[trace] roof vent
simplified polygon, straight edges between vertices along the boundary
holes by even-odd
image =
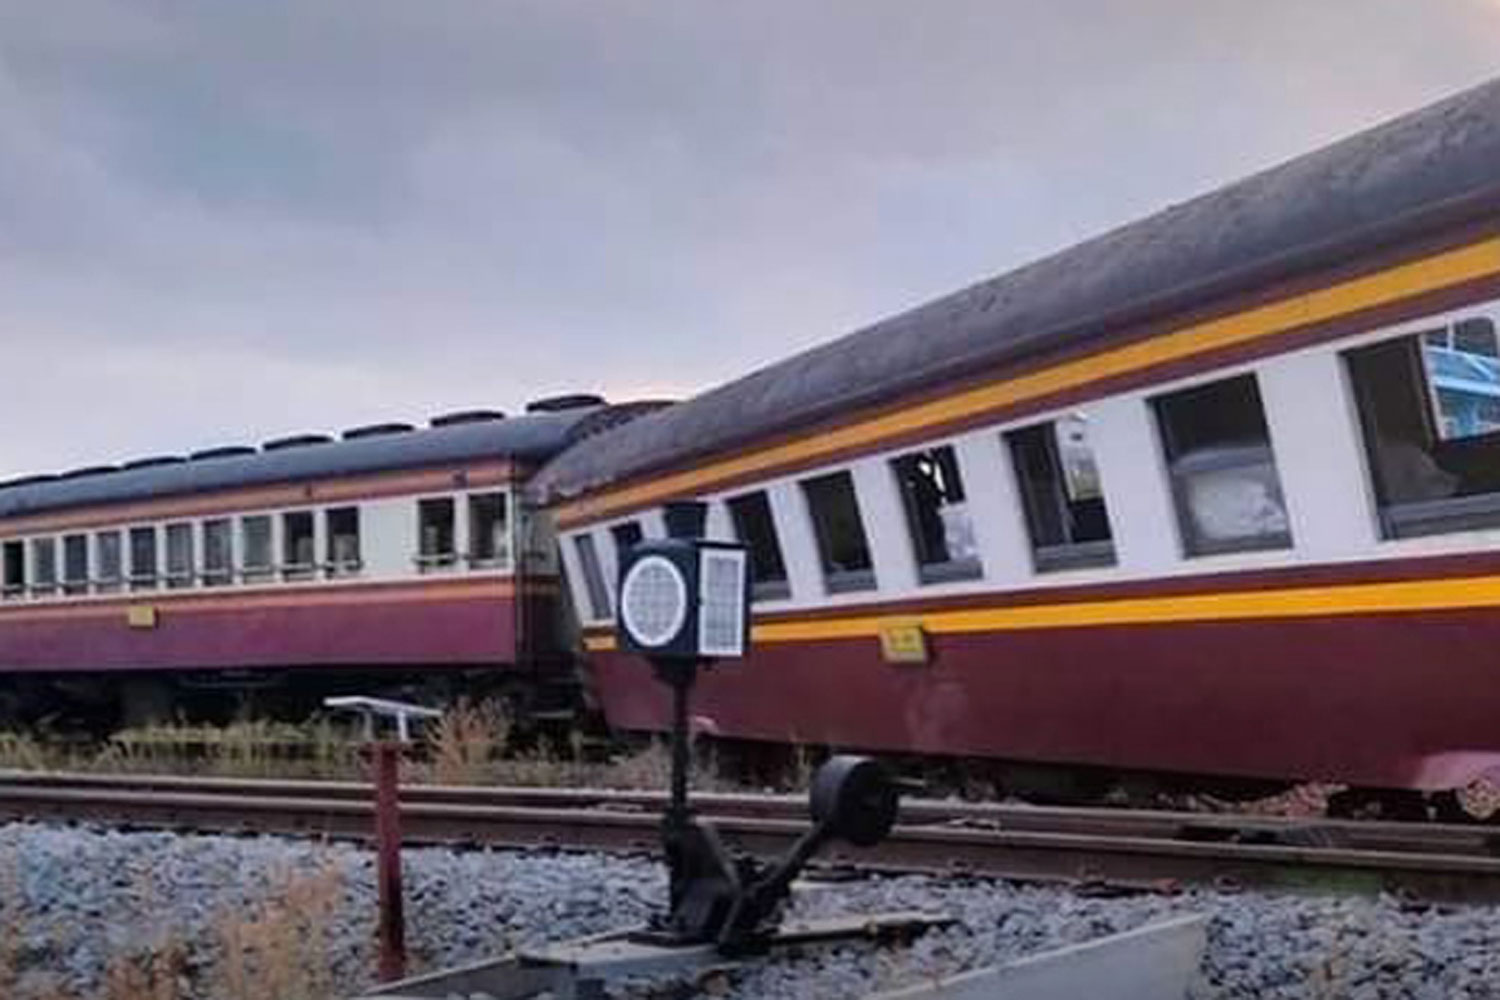
[[[324,434],[300,434],[275,439],[262,443],[263,452],[271,452],[331,443],[333,439],[329,436]]]
[[[0,488],[9,488],[26,486],[55,481],[59,478],[54,474],[35,474],[20,477],[0,483]]]
[[[64,472],[58,478],[64,480],[72,480],[91,477],[110,473],[118,471],[118,467],[111,465],[96,465],[94,466],[82,467]]]
[[[550,413],[567,411],[587,407],[606,405],[605,398],[596,394],[576,393],[541,398],[528,403],[525,408],[527,413]]]
[[[341,434],[341,438],[346,441],[386,436],[410,432],[414,430],[413,425],[399,422],[387,422],[360,426],[346,430]]]
[[[181,456],[163,455],[161,456],[151,456],[126,462],[120,467],[125,470],[133,470],[180,464],[187,460]]]
[[[429,423],[434,428],[502,420],[506,416],[503,412],[495,410],[475,409],[476,410],[455,411],[432,418]]]
[[[257,454],[257,450],[250,446],[236,445],[234,446],[218,446],[192,452],[189,457],[194,461],[214,460],[223,458],[238,457]]]

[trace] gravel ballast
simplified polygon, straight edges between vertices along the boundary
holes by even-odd
[[[1191,911],[1210,916],[1208,953],[1193,998],[1500,998],[1500,906],[1413,907],[1390,898],[1293,896],[1209,892],[1093,898],[1059,888],[903,877],[813,887],[799,896],[792,913],[808,917],[896,909],[938,909],[959,918],[956,926],[926,935],[904,950],[844,946],[808,952],[790,961],[754,963],[715,984],[715,995],[749,998],[860,997],[877,989],[989,964],[1057,945],[1083,941]],[[301,947],[320,965],[327,996],[351,995],[369,983],[374,961],[375,874],[371,853],[354,845],[261,837],[182,836],[12,824],[0,826],[0,993],[87,998],[102,996],[111,965],[170,947],[178,957],[180,994],[217,998],[233,995],[225,984],[225,942],[247,943],[281,959]],[[535,854],[419,848],[404,853],[409,945],[417,968],[433,968],[491,957],[514,947],[562,940],[641,922],[665,895],[664,871],[651,860],[580,854]]]

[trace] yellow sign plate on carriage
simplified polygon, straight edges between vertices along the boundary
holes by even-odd
[[[882,654],[885,661],[895,663],[927,663],[929,658],[924,629],[919,620],[893,620],[880,623],[880,639]]]
[[[128,606],[126,616],[127,624],[130,628],[145,629],[152,629],[158,626],[157,608],[149,605]]]

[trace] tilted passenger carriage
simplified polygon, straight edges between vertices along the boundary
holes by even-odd
[[[519,487],[537,466],[578,438],[638,411],[636,406],[606,406],[595,396],[533,403],[534,412],[510,418],[486,410],[449,414],[423,429],[389,423],[350,430],[338,440],[309,435],[269,442],[261,448],[224,448],[0,484],[0,714],[28,721],[72,703],[97,722],[123,707],[127,716],[194,714],[191,700],[234,706],[222,693],[272,687],[262,696],[314,707],[324,692],[374,692],[394,685],[453,679],[469,669],[497,688],[511,676],[539,683],[572,681],[571,664],[559,655],[555,546],[521,501]]]
[[[711,502],[709,536],[742,539],[751,548],[756,592],[753,656],[703,677],[694,708],[704,729],[728,737],[1169,772],[1336,780],[1361,785],[1439,790],[1500,771],[1500,94],[1497,81],[752,374],[569,449],[531,484],[554,511],[573,601],[584,621],[591,677],[611,722],[628,730],[663,730],[667,705],[644,664],[615,650],[609,635],[617,554],[636,537],[662,535],[661,504],[690,496]]]

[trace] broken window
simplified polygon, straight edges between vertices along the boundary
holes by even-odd
[[[1500,526],[1500,367],[1493,321],[1480,315],[1437,329],[1352,350],[1345,354],[1384,535],[1391,538]]]
[[[605,582],[592,535],[584,533],[575,537],[574,543],[584,581],[591,616],[595,621],[609,618],[611,611],[609,595]]]
[[[270,578],[273,572],[273,562],[272,519],[266,515],[245,516],[241,521],[241,535],[243,555],[243,579],[247,582],[263,581]]]
[[[166,554],[166,584],[169,589],[181,589],[193,586],[195,569],[193,527],[191,523],[174,523],[166,526],[165,532]]]
[[[826,589],[830,594],[873,589],[876,584],[870,552],[861,519],[852,475],[848,472],[839,472],[801,481],[818,548]]]
[[[765,600],[790,597],[790,589],[788,577],[768,495],[764,490],[728,499],[727,506],[736,536],[748,548],[753,600]]]
[[[226,519],[214,519],[203,522],[203,582],[208,586],[227,585],[233,583],[233,539],[230,520]]]
[[[88,536],[81,534],[64,536],[63,543],[63,589],[65,594],[74,595],[87,594],[89,585]]]
[[[950,445],[901,455],[890,462],[899,487],[920,582],[931,583],[979,578],[982,572],[956,454]]]
[[[1163,444],[1186,555],[1193,556],[1225,552],[1290,547],[1289,521],[1255,376],[1243,375],[1153,398],[1152,402]]]
[[[1086,417],[1077,414],[1004,434],[1012,460],[1036,570],[1043,571],[1115,564],[1115,557],[1108,515],[1093,454],[1088,442]]]
[[[470,563],[475,568],[503,567],[509,565],[510,553],[505,493],[496,492],[468,496]]]
[[[452,567],[456,560],[455,520],[453,498],[435,498],[418,501],[419,552],[416,561],[420,571],[424,572]]]
[[[24,596],[26,592],[26,563],[24,542],[18,541],[8,541],[3,544],[3,583],[0,583],[0,595],[7,599],[16,599]]]
[[[112,593],[117,591],[122,581],[123,572],[122,563],[122,544],[121,533],[116,530],[98,532],[95,536],[95,548],[96,588],[99,593]]]
[[[362,567],[359,509],[353,506],[328,509],[325,514],[326,540],[328,572],[329,576],[357,573]]]
[[[282,516],[282,577],[287,580],[303,580],[311,578],[316,568],[315,527],[314,516],[311,511],[286,512]]]
[[[130,559],[130,589],[135,590],[155,589],[157,583],[157,542],[156,529],[152,527],[130,528],[129,537]]]

